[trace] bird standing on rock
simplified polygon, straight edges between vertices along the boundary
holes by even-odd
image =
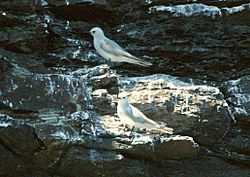
[[[139,65],[144,66],[150,66],[153,64],[152,63],[145,61],[134,56],[127,52],[115,42],[107,38],[101,28],[97,27],[95,27],[90,30],[90,34],[93,36],[94,40],[94,46],[97,51],[101,56],[109,61],[114,62],[125,62]]]
[[[117,110],[117,114],[120,119],[123,123],[132,127],[132,131],[135,128],[139,129],[137,128],[145,129],[154,130],[158,131],[162,133],[172,134],[173,133],[173,129],[168,127],[161,127],[161,125],[154,121],[148,118],[139,110],[128,102],[128,97],[124,95],[121,95],[119,100],[118,103]]]

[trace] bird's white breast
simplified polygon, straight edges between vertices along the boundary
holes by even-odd
[[[117,112],[118,116],[123,123],[128,124],[126,125],[134,126],[135,122],[133,120],[133,114],[130,106],[129,105],[129,104],[118,103],[117,110]]]

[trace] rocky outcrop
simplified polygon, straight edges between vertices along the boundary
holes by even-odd
[[[107,88],[107,84],[111,84],[115,81],[112,81],[113,78],[111,73],[106,72],[107,68],[100,66],[96,67],[91,70],[82,69],[75,72],[60,74],[34,74],[24,69],[22,74],[20,69],[17,65],[9,75],[7,75],[4,81],[1,81],[6,85],[0,89],[2,94],[0,96],[1,102],[11,109],[15,110],[17,109],[22,110],[37,111],[45,109],[51,109],[61,111],[65,113],[69,112],[73,112],[87,108],[90,100],[90,95],[91,88],[88,88],[87,82],[90,82],[93,86],[93,88],[100,87]],[[43,104],[47,102],[47,105]],[[87,81],[90,77],[91,79]]]
[[[220,176],[249,176],[249,76],[249,11],[249,0],[205,1],[173,0],[133,1],[100,0],[94,1],[85,0],[63,1],[56,0],[50,1],[39,0],[31,1],[0,1],[0,158],[0,176],[35,176],[39,177],[56,176],[80,177],[85,176],[170,176]],[[95,52],[89,30],[94,26],[101,26],[107,35],[133,54],[145,60],[152,62],[154,66],[146,68],[129,64],[114,64],[111,68],[101,64],[106,62]],[[166,135],[144,130],[131,131],[122,125],[116,114],[117,94],[125,91],[129,96],[130,102],[149,117],[163,126],[166,125],[174,129],[174,135]]]
[[[235,80],[231,80],[226,82],[222,84],[222,88],[225,93],[227,100],[232,110],[232,114],[237,118],[245,118],[249,119],[250,111],[250,76],[248,75],[246,76],[240,77],[239,79]]]
[[[243,76],[235,80],[230,80],[222,84],[221,88],[225,95],[226,101],[227,101],[229,106],[230,106],[231,113],[235,118],[235,124],[232,125],[232,128],[231,135],[233,138],[229,140],[227,145],[225,148],[229,152],[227,153],[232,154],[232,160],[237,162],[242,160],[239,159],[244,159],[242,163],[249,165],[249,152],[250,147],[249,136],[249,127],[250,123],[249,118],[249,105],[250,101],[249,92],[249,86],[250,84],[249,75],[245,76]],[[237,156],[241,156],[241,158],[237,158]]]
[[[144,177],[146,169],[142,164],[141,160],[145,160],[162,161],[172,159],[195,158],[199,152],[199,146],[191,137],[176,135],[163,135],[147,133],[144,129],[139,132],[132,132],[133,136],[129,138],[130,130],[123,127],[115,114],[116,107],[115,103],[119,88],[117,76],[106,64],[89,69],[80,69],[72,72],[68,72],[61,74],[35,74],[26,70],[19,70],[18,66],[14,66],[11,70],[10,74],[5,77],[3,82],[9,87],[4,87],[1,91],[1,103],[5,106],[4,112],[11,115],[17,116],[18,110],[22,117],[30,115],[30,111],[36,112],[29,119],[29,123],[35,127],[32,128],[22,121],[18,121],[4,114],[1,117],[2,136],[1,141],[5,148],[14,153],[14,157],[25,167],[18,169],[23,173],[29,165],[21,161],[23,160],[32,161],[33,165],[42,173],[46,168],[52,174],[71,176],[69,174],[76,175],[98,176],[101,172],[106,171],[108,175],[113,174],[119,176],[129,176],[133,174]],[[137,167],[133,171],[129,167],[132,163]],[[108,173],[115,165],[118,170]],[[64,105],[69,105],[71,102],[70,109],[64,109]],[[8,170],[14,166],[11,165],[6,167]],[[12,135],[18,130],[19,134]],[[22,139],[29,136],[31,137],[26,139],[22,141]],[[21,144],[16,146],[19,139]],[[70,172],[66,169],[74,169]],[[44,102],[49,103],[44,106]],[[84,157],[79,159],[79,155]],[[95,173],[90,173],[95,169]],[[3,174],[7,173],[7,169]]]
[[[189,80],[166,75],[155,75],[144,77],[119,77],[104,64],[87,70],[81,69],[69,73],[54,75],[44,75],[43,79],[34,80],[30,88],[34,88],[36,83],[46,84],[48,80],[70,77],[64,82],[52,82],[52,86],[60,84],[66,89],[61,89],[68,94],[62,94],[60,99],[71,100],[77,95],[74,89],[76,85],[71,83],[79,82],[78,86],[83,83],[88,86],[89,101],[86,101],[87,107],[79,107],[71,112],[64,109],[59,110],[59,105],[66,104],[58,101],[57,86],[47,99],[57,100],[56,106],[48,105],[50,112],[45,111],[47,107],[39,108],[37,115],[28,121],[33,125],[34,129],[15,119],[2,115],[1,119],[3,152],[10,158],[16,158],[17,163],[21,163],[24,167],[19,169],[22,173],[30,166],[22,161],[23,159],[31,161],[40,174],[51,174],[72,176],[97,176],[105,171],[105,175],[126,176],[133,174],[140,176],[149,176],[152,172],[148,171],[151,167],[145,167],[141,161],[154,161],[158,163],[173,160],[190,158],[195,159],[203,152],[201,148],[208,145],[212,146],[227,138],[229,127],[231,123],[230,110],[228,105],[219,89],[209,83],[198,80]],[[116,115],[117,91],[129,93],[130,102],[152,119],[162,124],[166,124],[175,130],[174,135],[160,135],[142,130],[132,133],[133,137],[129,137],[130,129],[124,129]],[[25,79],[40,76],[29,72],[26,78],[22,77],[25,72],[19,73],[13,66],[11,74],[7,76],[5,82],[9,84],[11,79]],[[17,104],[18,96],[10,102],[16,107],[6,104],[5,113],[17,115],[13,110],[28,109]],[[15,141],[25,138],[27,131],[32,140],[27,139],[31,147],[26,153],[26,140],[20,145],[12,147]],[[19,92],[12,87],[7,91],[2,91],[1,100],[4,105],[7,94]],[[243,145],[236,147],[237,139],[233,140],[224,148],[239,149],[247,148]],[[19,129],[18,139],[12,135],[14,129]],[[76,97],[81,101],[86,95]],[[152,171],[156,172],[159,168],[154,166]],[[14,154],[8,155],[7,151],[14,152]],[[110,171],[115,165],[117,170]],[[8,170],[14,166],[5,166]],[[40,86],[46,90],[51,88]],[[136,167],[131,170],[131,164]],[[95,168],[95,173],[90,172]],[[8,174],[6,169],[3,174]],[[20,83],[18,87],[24,87]],[[22,97],[24,101],[26,97]],[[20,155],[16,157],[16,153]]]
[[[36,1],[32,3],[14,1],[10,2],[1,2],[0,5],[5,10],[0,12],[1,24],[1,47],[9,51],[19,54],[28,54],[29,62],[25,63],[36,63],[38,59],[43,64],[49,67],[69,65],[76,67],[87,65],[91,66],[99,64],[103,62],[102,58],[97,56],[92,45],[92,37],[88,34],[91,27],[96,26],[101,26],[109,37],[116,40],[120,44],[129,51],[139,57],[147,59],[154,63],[154,67],[149,68],[144,71],[136,66],[116,66],[115,68],[121,74],[142,76],[149,73],[166,73],[171,75],[196,78],[217,81],[225,81],[231,78],[248,74],[249,38],[250,33],[248,21],[250,1],[199,1],[195,2],[185,1],[145,1],[140,2],[114,1],[109,1]],[[33,64],[31,68],[38,67]],[[8,58],[9,54],[4,55]]]
[[[212,144],[221,140],[222,137],[228,132],[231,120],[229,109],[228,105],[219,89],[215,87],[207,85],[203,85],[192,83],[196,81],[185,82],[175,77],[163,75],[154,75],[152,76],[133,78],[121,78],[119,83],[121,90],[129,92],[131,102],[137,107],[147,114],[151,118],[157,120],[166,122],[169,126],[174,127],[176,132],[181,133],[188,134],[194,137],[200,144]]]

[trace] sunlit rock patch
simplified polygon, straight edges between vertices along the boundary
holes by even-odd
[[[120,78],[119,80],[120,90],[128,93],[131,103],[140,109],[149,117],[154,120],[162,121],[166,122],[169,126],[175,127],[175,131],[181,133],[185,132],[189,134],[191,133],[197,141],[208,144],[215,142],[213,137],[217,137],[216,141],[219,141],[227,132],[230,125],[231,117],[228,105],[219,89],[213,86],[196,84],[182,81],[180,78],[164,75],[154,75],[145,77]]]

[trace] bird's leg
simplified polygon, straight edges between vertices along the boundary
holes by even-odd
[[[112,65],[111,58],[109,58],[108,61],[108,65],[112,67],[113,63]]]
[[[135,127],[136,126],[133,126],[130,133],[129,137],[133,137],[133,131]]]

